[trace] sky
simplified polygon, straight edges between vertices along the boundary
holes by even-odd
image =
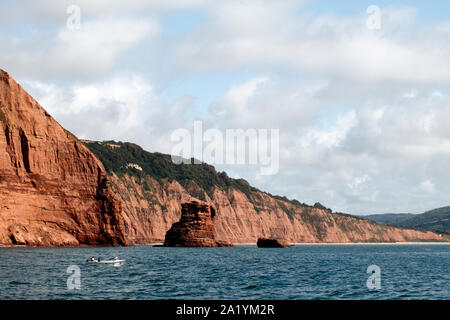
[[[202,120],[205,129],[279,129],[279,170],[274,175],[262,175],[257,167],[250,165],[217,164],[217,168],[236,178],[243,178],[259,189],[310,204],[318,202],[337,211],[358,214],[397,212],[420,213],[430,209],[450,205],[450,127],[447,120],[450,116],[450,1],[409,1],[237,0],[93,1],[81,0],[59,1],[38,0],[34,1],[1,1],[0,9],[0,68],[8,72],[64,127],[82,139],[128,141],[141,145],[145,150],[169,153],[173,151],[172,133],[178,129],[192,130],[194,121]],[[373,27],[374,12],[367,9],[374,6],[379,9],[378,27]],[[79,9],[79,19],[74,19],[73,4]]]

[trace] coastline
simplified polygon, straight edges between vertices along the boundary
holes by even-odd
[[[383,242],[375,243],[361,242],[356,243],[290,243],[291,246],[356,246],[367,245],[371,246],[384,245],[450,245],[450,242]],[[74,246],[54,246],[50,247],[44,246],[42,247],[38,246],[16,245],[6,245],[0,244],[0,249],[3,248],[86,248],[107,247],[111,246],[88,246],[84,245]],[[143,244],[139,244],[128,246],[122,246],[125,247],[150,246],[159,247],[164,244],[156,242],[156,243]],[[257,246],[257,243],[234,243],[233,246]]]
[[[303,246],[309,245],[307,246],[314,245],[321,246],[325,245],[333,246],[354,245],[450,245],[450,242],[385,242],[373,243],[363,242],[359,242],[357,243],[290,243],[290,245],[295,246],[300,246],[305,245]],[[254,243],[236,243],[233,245],[238,246],[256,246],[256,244]]]

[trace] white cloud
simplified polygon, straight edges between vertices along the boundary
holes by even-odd
[[[355,190],[356,189],[362,184],[367,182],[371,180],[370,176],[366,174],[364,176],[358,177],[353,179],[348,185],[348,186],[351,190]]]
[[[426,193],[431,193],[435,192],[435,187],[433,183],[429,180],[424,180],[426,181],[421,182],[420,187],[421,191],[425,192]]]
[[[280,170],[276,176],[261,178],[258,169],[221,166],[233,176],[247,178],[262,189],[310,203],[318,201],[334,209],[354,213],[421,211],[448,204],[450,140],[450,102],[448,86],[450,81],[450,22],[417,24],[421,12],[415,8],[393,7],[382,8],[382,25],[379,31],[367,30],[365,8],[361,7],[361,14],[350,16],[305,12],[301,6],[304,1],[180,1],[78,1],[82,11],[82,29],[74,32],[65,29],[66,7],[72,1],[51,2],[46,0],[30,3],[25,10],[19,5],[7,14],[1,11],[0,49],[2,53],[2,67],[25,82],[26,89],[64,126],[82,138],[133,141],[152,151],[171,152],[170,135],[175,128],[191,128],[193,118],[205,119],[205,129],[280,128]],[[225,87],[209,106],[195,106],[195,95],[187,89],[177,97],[164,86],[171,81],[191,89],[190,80],[221,74],[233,79],[216,86],[205,82],[205,91]],[[205,18],[195,27],[175,36],[166,37],[164,18],[167,12],[194,12]],[[14,19],[33,26],[17,32],[7,31]]]
[[[144,80],[134,76],[117,76],[106,82],[100,83],[78,84],[66,89],[61,89],[54,85],[37,82],[26,82],[24,86],[34,93],[39,102],[56,118],[61,120],[63,125],[70,129],[77,125],[75,130],[81,138],[88,138],[94,136],[107,139],[108,135],[118,137],[125,135],[133,130],[140,129],[144,124],[145,119],[142,115],[150,115],[146,109],[146,105],[152,98],[153,90]],[[76,121],[82,121],[83,118],[87,120],[81,127]],[[90,115],[95,115],[95,118],[88,119]]]
[[[210,70],[226,70],[252,66],[256,68],[262,68],[273,65],[283,65],[298,71],[319,74],[329,74],[346,79],[371,82],[392,81],[399,81],[407,83],[425,83],[431,81],[439,81],[450,82],[450,53],[439,49],[441,41],[447,38],[448,33],[438,28],[417,30],[413,23],[415,19],[415,10],[411,8],[398,8],[390,7],[382,9],[383,23],[380,32],[374,32],[365,28],[366,14],[350,17],[296,15],[301,9],[294,10],[295,6],[292,2],[249,2],[227,1],[219,4],[209,12],[213,18],[194,33],[183,39],[176,46],[175,57],[180,69],[192,72]],[[412,41],[410,32],[405,34],[405,25],[411,26],[411,31],[417,38]],[[419,40],[426,39],[426,43]]]
[[[63,77],[67,77],[87,79],[93,79],[109,74],[116,68],[120,57],[128,50],[141,41],[157,36],[159,32],[159,24],[155,21],[147,20],[115,19],[108,18],[94,21],[83,21],[79,30],[69,30],[64,26],[55,33],[31,35],[26,41],[19,41],[14,37],[5,37],[5,41],[1,46],[5,62],[15,74],[24,75],[28,78],[39,73],[39,79],[53,79]]]
[[[238,110],[244,108],[248,104],[248,100],[254,95],[259,86],[265,82],[269,81],[269,79],[265,77],[259,77],[250,80],[242,85],[234,85],[225,93],[225,97],[226,101],[230,104],[230,107],[236,107]]]
[[[411,91],[404,93],[403,96],[408,99],[412,99],[416,97],[417,97],[417,92],[415,90],[411,90]]]
[[[60,87],[54,84],[47,84],[36,81],[27,81],[22,84],[61,125],[81,138],[99,140],[117,140],[135,142],[149,150],[170,153],[170,146],[167,142],[171,131],[184,125],[187,119],[185,112],[191,105],[191,101],[180,99],[169,105],[165,104],[160,93],[156,92],[146,79],[133,74],[122,74],[113,76],[110,80],[103,82],[80,83],[67,87]]]
[[[88,0],[61,0],[57,1],[49,0],[34,0],[22,5],[7,6],[5,10],[8,14],[2,20],[10,23],[20,21],[25,24],[26,20],[35,19],[34,23],[41,24],[47,24],[53,22],[60,22],[68,16],[66,9],[71,5],[75,5],[80,6],[82,17],[94,17],[109,16],[140,15],[151,16],[163,12],[167,12],[179,10],[200,8],[210,2],[207,0],[166,0],[162,1],[156,0],[130,0],[126,1],[118,0],[98,0],[94,1]],[[43,20],[36,19],[38,16]]]
[[[316,105],[315,98],[323,87],[319,85],[315,85],[300,86],[297,84],[285,85],[276,80],[266,76],[258,76],[243,83],[233,84],[210,106],[210,113],[209,120],[213,126],[217,126],[223,128],[266,128],[268,129],[289,126],[298,126],[309,121],[313,115]]]
[[[335,126],[328,130],[324,130],[312,129],[305,135],[303,140],[301,140],[300,144],[302,148],[309,148],[315,146],[322,146],[328,148],[339,147],[346,137],[348,133],[357,123],[356,113],[352,111],[342,116],[338,117]]]

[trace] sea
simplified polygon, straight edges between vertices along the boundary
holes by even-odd
[[[174,248],[145,246],[123,247],[39,248],[0,248],[0,300],[31,299],[35,300],[70,299],[83,300],[140,299],[254,299],[291,300],[318,299],[322,300],[399,299],[443,300],[450,299],[450,245],[422,245],[299,245],[288,248],[258,248],[254,246],[242,246],[219,248]],[[126,261],[121,264],[102,264],[85,262],[92,257],[108,260],[117,257]]]

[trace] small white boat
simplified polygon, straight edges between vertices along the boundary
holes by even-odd
[[[96,262],[98,263],[113,264],[118,263],[122,263],[126,261],[124,260],[101,260]]]
[[[127,260],[120,260],[120,259],[118,260],[89,260],[86,262],[91,263],[109,264],[122,264]]]

